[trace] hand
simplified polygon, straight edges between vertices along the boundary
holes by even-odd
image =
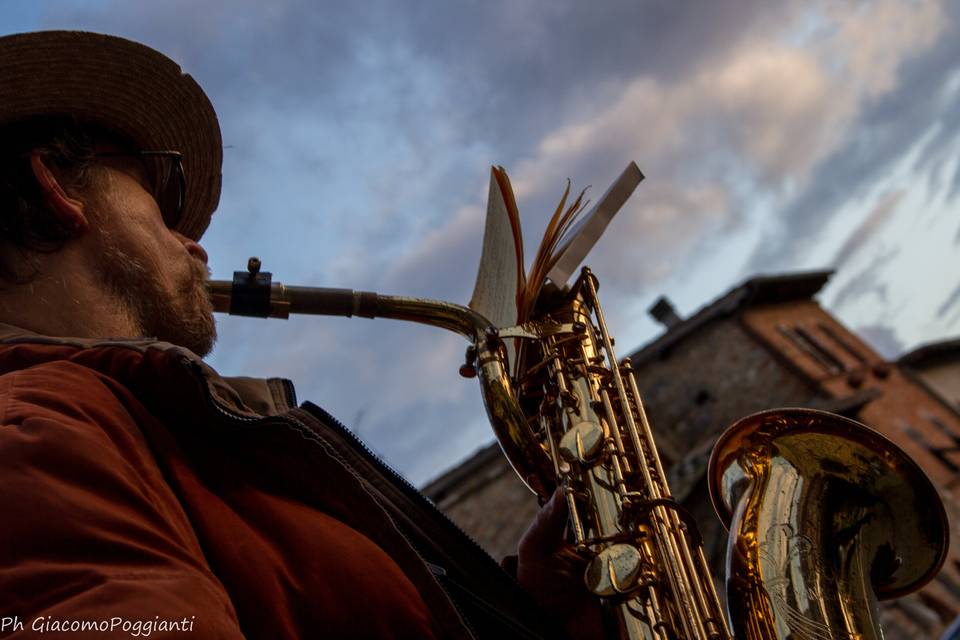
[[[590,594],[584,583],[583,576],[587,560],[576,553],[572,545],[565,540],[565,532],[568,519],[568,508],[562,492],[559,488],[538,513],[518,544],[517,577],[522,587],[530,593],[547,615],[553,616],[571,639],[594,639],[603,637],[602,611],[598,597]]]

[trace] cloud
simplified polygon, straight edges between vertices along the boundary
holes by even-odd
[[[955,200],[960,194],[960,162],[958,162],[955,168],[950,187],[947,196],[947,200]],[[957,237],[959,243],[960,241],[960,229],[958,229],[958,235]]]
[[[547,134],[539,143],[537,155],[520,166],[519,193],[535,193],[550,178],[555,183],[559,167],[587,165],[606,157],[639,157],[653,180],[659,174],[698,178],[710,172],[716,180],[732,176],[721,169],[718,161],[733,157],[748,161],[747,167],[764,179],[781,178],[786,174],[808,169],[812,161],[822,153],[814,142],[829,128],[830,119],[843,116],[828,102],[834,88],[813,54],[779,43],[766,41],[746,43],[693,75],[663,83],[643,75],[632,80],[614,100],[595,109],[588,118],[578,119]],[[689,159],[693,149],[706,156],[707,165],[690,166]]]
[[[480,255],[480,244],[477,239],[482,237],[485,212],[476,204],[463,207],[444,224],[428,231],[409,253],[402,256],[392,267],[383,280],[384,286],[392,290],[407,289],[406,294],[437,297],[467,303],[470,293],[469,288],[476,273]],[[430,274],[429,283],[418,278],[424,274]]]
[[[872,2],[855,2],[844,5],[828,4],[826,12],[834,25],[835,35],[827,44],[826,52],[832,59],[841,61],[843,77],[850,81],[855,91],[861,92],[867,97],[874,97],[895,90],[899,82],[898,73],[906,55],[929,47],[942,35],[947,19],[942,4],[934,0],[922,0],[915,2],[904,2],[897,0],[879,0]]]
[[[889,300],[889,285],[884,282],[880,275],[880,268],[894,259],[899,252],[897,247],[873,257],[867,266],[854,275],[847,278],[846,282],[832,296],[829,304],[831,308],[842,309],[845,305],[849,305],[866,296],[873,295],[885,302]]]
[[[937,316],[942,318],[947,316],[950,312],[960,306],[960,285],[958,285],[948,296],[941,305],[937,308]]]
[[[779,4],[752,0],[735,0],[722,4],[702,0],[685,4],[622,0],[607,2],[600,8],[572,0],[548,3],[506,0],[475,4],[436,2],[414,3],[396,26],[426,59],[445,60],[451,75],[460,79],[453,85],[472,126],[513,157],[526,151],[529,141],[549,133],[554,123],[604,103],[608,96],[615,96],[622,83],[643,75],[657,80],[684,76],[755,29],[760,30],[777,21],[784,11]]]
[[[903,189],[885,194],[880,197],[879,201],[866,217],[850,234],[839,249],[831,262],[834,268],[841,268],[860,250],[869,243],[872,238],[891,218],[904,195]]]
[[[139,5],[116,0],[82,5],[66,1],[48,3],[44,26],[79,28],[108,32],[141,41],[170,55],[198,80],[210,95],[229,100],[260,101],[269,96],[282,95],[286,102],[301,100],[310,103],[354,64],[358,53],[352,43],[356,32],[342,27],[350,23],[360,32],[372,28],[373,17],[362,9],[348,3],[325,5],[322,11],[307,10],[310,3],[302,1],[272,3],[268,6],[249,0],[211,0],[200,5],[184,0]],[[223,114],[224,105],[215,104]]]
[[[905,352],[906,348],[899,338],[894,330],[887,326],[879,325],[865,325],[856,327],[857,334],[861,337],[883,357],[888,360],[894,360],[901,354]]]
[[[719,227],[730,213],[730,193],[717,184],[692,186],[661,180],[645,186],[641,197],[611,225],[610,236],[589,260],[597,273],[604,274],[603,282],[622,292],[648,287],[668,279],[678,266],[692,260],[706,228]],[[637,239],[641,239],[643,250],[638,250]]]
[[[795,264],[818,243],[829,221],[844,204],[860,200],[893,164],[903,159],[905,151],[923,139],[931,126],[940,120],[955,121],[960,113],[960,106],[954,101],[944,101],[942,91],[946,80],[960,58],[960,44],[956,37],[942,37],[946,29],[955,27],[959,12],[955,5],[941,6],[931,2],[921,3],[916,14],[907,10],[913,5],[905,3],[902,11],[893,9],[891,1],[852,9],[857,16],[848,18],[836,17],[842,23],[826,53],[839,55],[844,49],[848,55],[839,58],[838,80],[828,98],[850,114],[829,132],[836,141],[829,153],[812,166],[802,188],[788,190],[776,220],[760,239],[747,266],[747,271],[758,271]],[[877,69],[869,65],[860,50],[856,35],[864,35],[863,45],[869,52],[883,48],[885,39],[889,38],[891,50],[878,54]]]
[[[264,159],[280,164],[296,182],[305,180],[297,165],[314,165],[329,191],[320,218],[301,206],[280,206],[268,217],[227,196],[224,204],[249,210],[261,237],[272,229],[307,223],[316,237],[339,236],[349,251],[336,251],[331,268],[340,276],[355,277],[370,285],[399,259],[410,264],[425,260],[401,254],[417,251],[427,223],[443,226],[443,213],[483,204],[465,197],[477,182],[457,160],[465,160],[482,175],[492,158],[507,165],[515,179],[532,235],[541,228],[567,177],[603,188],[630,158],[638,159],[650,178],[637,197],[672,190],[678,198],[663,210],[685,210],[681,225],[692,236],[715,232],[716,210],[683,209],[705,191],[726,202],[727,227],[747,223],[743,215],[757,189],[783,191],[786,183],[804,183],[821,160],[841,146],[864,101],[895,90],[900,63],[935,42],[946,21],[938,2],[821,3],[701,2],[698,7],[628,2],[609,2],[602,11],[577,3],[494,2],[481,5],[422,3],[400,10],[390,2],[374,2],[359,9],[340,4],[318,10],[302,0],[260,5],[211,2],[198,9],[181,0],[143,10],[118,1],[66,12],[64,19],[111,28],[156,44],[182,60],[206,86],[220,108],[233,159],[229,187],[258,184]],[[793,229],[827,213],[811,212],[801,200],[759,248],[753,268],[770,268],[772,255],[784,255],[778,237],[794,238]],[[813,13],[820,25],[798,42],[790,33]],[[699,240],[676,236],[676,257]],[[290,194],[296,183],[258,186]],[[281,117],[286,125],[278,130],[256,126]],[[450,153],[451,145],[475,150],[464,158]],[[342,184],[353,184],[353,203],[347,203]],[[331,221],[362,220],[363,230]],[[620,217],[648,216],[628,207]],[[606,250],[626,254],[629,249],[604,245]],[[628,28],[632,37],[615,37]],[[344,175],[343,165],[359,175]]]
[[[715,253],[717,244],[755,224],[764,230],[744,271],[780,271],[795,267],[841,201],[852,194],[839,185],[876,179],[876,170],[902,156],[902,140],[919,137],[917,120],[908,119],[901,127],[895,113],[884,113],[885,100],[906,101],[910,92],[896,95],[901,68],[935,45],[947,22],[938,2],[923,2],[913,8],[893,1],[869,5],[814,4],[824,21],[803,44],[776,35],[789,33],[790,25],[763,34],[747,28],[728,46],[711,51],[712,59],[685,67],[686,73],[673,77],[638,72],[616,92],[610,92],[541,137],[533,152],[511,171],[524,215],[533,214],[528,229],[540,229],[567,175],[584,176],[601,191],[629,158],[637,158],[648,177],[589,260],[623,291],[641,292],[681,268],[694,269],[703,256]],[[882,117],[885,138],[860,139],[863,116]],[[890,215],[881,207],[858,233],[866,234]],[[779,10],[796,22],[811,9],[788,4]],[[766,201],[774,216],[757,217],[757,201]],[[883,49],[871,66],[861,50]],[[845,250],[852,251],[868,239],[852,240]],[[856,145],[880,145],[865,155]]]

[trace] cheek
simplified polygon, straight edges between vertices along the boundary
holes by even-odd
[[[116,214],[122,216],[124,224],[141,227],[146,231],[157,231],[166,228],[157,204],[153,198],[141,184],[123,172],[102,172],[98,177],[94,192],[94,199]]]
[[[185,246],[164,223],[157,204],[141,185],[129,177],[106,172],[98,182],[97,191],[90,200],[91,222],[96,234],[102,237],[102,241],[119,248],[136,261],[141,269],[155,274],[155,278],[171,289],[175,289],[191,276],[190,256]]]
[[[125,226],[132,239],[166,256],[175,256],[179,254],[185,254],[185,249],[182,244],[164,222],[157,206],[151,196],[143,192],[128,194],[120,200],[118,209],[126,219]]]

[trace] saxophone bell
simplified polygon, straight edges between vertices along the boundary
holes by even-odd
[[[752,640],[776,638],[827,638],[841,640],[882,639],[877,600],[898,597],[913,591],[932,579],[945,561],[949,528],[945,512],[936,490],[918,466],[892,442],[862,424],[834,414],[807,409],[780,409],[751,415],[738,421],[720,437],[711,458],[707,477],[716,510],[730,533],[727,561],[728,607],[737,637]]]

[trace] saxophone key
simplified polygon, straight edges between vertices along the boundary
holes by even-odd
[[[637,587],[643,568],[643,563],[640,551],[633,545],[622,543],[609,546],[594,557],[589,564],[584,576],[587,587],[595,594],[602,597],[609,597],[629,592]]]
[[[582,421],[576,424],[566,431],[561,438],[558,449],[564,459],[571,462],[588,463],[596,458],[602,450],[605,439],[602,427],[594,422]]]

